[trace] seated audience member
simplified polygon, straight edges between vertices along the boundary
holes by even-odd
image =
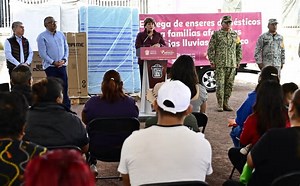
[[[295,83],[291,82],[289,83],[284,83],[282,86],[283,93],[284,97],[284,103],[287,108],[289,107],[289,103],[291,102],[293,94],[298,88],[298,87]]]
[[[239,147],[240,145],[240,136],[244,126],[244,123],[247,118],[253,111],[253,106],[256,100],[257,91],[259,87],[262,83],[263,82],[267,80],[273,80],[278,82],[279,83],[278,71],[275,67],[271,66],[267,66],[262,69],[258,79],[258,84],[255,89],[255,90],[249,93],[248,96],[237,111],[236,114],[236,118],[234,122],[231,122],[231,125],[233,125],[232,131],[230,133],[233,143],[235,147]]]
[[[164,82],[158,91],[157,100],[154,100],[153,107],[158,114],[158,124],[142,130],[133,132],[133,134],[126,139],[122,147],[121,158],[118,170],[122,175],[124,185],[138,185],[162,182],[185,181],[192,180],[197,181],[205,181],[206,176],[212,173],[211,161],[212,155],[211,146],[202,133],[196,133],[183,126],[184,119],[192,110],[190,103],[191,93],[188,87],[178,80]]]
[[[25,186],[95,186],[95,180],[91,171],[82,156],[79,152],[75,150],[63,149],[54,150],[47,152],[44,156],[37,157],[31,160],[28,165],[25,172]]]
[[[32,92],[31,88],[32,82],[32,74],[29,67],[25,65],[19,65],[14,68],[11,73],[11,83],[12,87],[11,91],[13,92],[17,92],[23,94],[26,98],[29,106],[33,105],[32,104]]]
[[[247,162],[249,166],[255,169],[248,185],[251,186],[260,186],[270,185],[273,180],[279,176],[289,173],[293,171],[300,171],[300,158],[299,154],[300,144],[300,92],[298,89],[295,93],[293,98],[289,107],[288,113],[290,120],[291,128],[279,129],[270,129],[254,147],[253,147],[248,155]]]
[[[200,132],[199,128],[197,124],[197,120],[195,116],[192,114],[190,114],[186,116],[184,120],[183,125],[188,127],[190,129],[196,132]],[[157,95],[159,88],[165,83],[163,82],[156,84],[153,89],[149,89],[147,93],[147,100],[151,102],[153,106],[153,103],[157,97]],[[157,113],[156,112],[156,116],[152,116],[147,118],[145,122],[145,128],[147,128],[153,125],[156,125],[158,121]]]
[[[62,92],[63,88],[61,80],[53,77],[43,79],[32,86],[33,104],[29,110],[27,114],[27,122],[25,130],[25,134],[24,139],[47,147],[54,146],[69,145],[73,145],[81,148],[83,152],[87,152],[89,140],[87,136],[87,133],[80,119],[67,108],[63,104],[63,96]]]
[[[199,83],[198,76],[195,67],[194,61],[192,57],[188,55],[180,55],[176,60],[172,66],[172,67],[170,71],[170,79],[173,80],[178,80],[182,82],[187,86],[188,86],[191,91],[191,104],[193,107],[193,112],[200,112],[205,113],[206,111],[206,104],[208,96],[205,87],[204,87],[200,84]]]
[[[86,125],[92,120],[96,118],[120,117],[134,117],[138,118],[139,112],[136,102],[133,98],[126,95],[123,91],[123,83],[121,79],[120,75],[117,71],[113,70],[108,70],[105,74],[101,85],[102,95],[92,97],[86,102],[82,112],[82,120]]]
[[[0,185],[21,185],[23,181],[23,174],[29,160],[34,157],[42,154],[46,152],[46,148],[27,142],[23,141],[22,138],[24,134],[24,128],[26,120],[27,103],[24,97],[17,93],[11,92],[12,93],[7,92],[3,93],[0,92],[0,151],[1,155],[0,162]]]
[[[172,66],[170,72],[170,80],[178,80],[182,82],[187,86],[188,86],[191,92],[191,104],[193,108],[192,112],[199,112],[206,113],[206,104],[208,96],[205,88],[199,82],[195,67],[193,57],[186,55],[180,55],[176,60]],[[184,124],[198,133],[200,131],[198,127],[196,118],[192,115],[190,115],[185,118]],[[156,94],[157,96],[157,91],[163,83],[158,83],[152,90],[148,91],[147,96],[149,93],[148,99],[152,103],[155,99]],[[152,117],[147,119],[145,124],[147,128],[148,127],[157,123],[157,117]]]
[[[275,81],[269,80],[261,83],[258,89],[256,101],[253,108],[253,113],[246,120],[244,124],[244,128],[241,134],[240,139],[241,146],[254,145],[265,132],[271,128],[280,128],[289,127],[290,125],[286,109],[283,102],[283,94],[282,89],[279,83]],[[241,148],[240,147],[236,148],[231,148],[228,153],[230,159],[233,164],[237,170],[241,173],[246,162],[246,151],[244,154],[240,153]]]
[[[290,119],[291,127],[289,128],[276,128],[268,130],[261,138],[253,147],[247,157],[247,163],[249,167],[254,169],[247,186],[266,186],[271,185],[272,181],[282,175],[296,171],[300,172],[300,158],[299,154],[300,144],[300,90],[296,90],[293,97],[289,107],[288,114]],[[228,181],[222,185],[226,186],[243,185],[242,183],[235,181]]]
[[[82,112],[82,120],[86,125],[94,119],[98,118],[121,117],[133,117],[138,118],[139,112],[136,102],[133,98],[126,95],[123,91],[123,83],[121,79],[120,75],[117,71],[113,70],[108,70],[104,75],[103,80],[101,85],[102,95],[92,97],[86,102]],[[91,168],[96,176],[98,173],[96,166],[97,162],[96,158],[92,157],[93,156],[88,156],[88,161],[90,165],[91,163]]]

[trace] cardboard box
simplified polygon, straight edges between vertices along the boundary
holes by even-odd
[[[88,96],[88,83],[87,74],[88,70],[87,61],[87,39],[85,31],[80,33],[65,33],[69,47],[68,69],[69,94],[70,97],[84,97]]]
[[[42,60],[38,53],[38,51],[34,51],[33,54],[34,52],[33,57],[33,59],[30,66],[31,68],[33,80],[33,84],[34,83],[40,80],[41,79],[46,77],[46,75],[42,67]]]
[[[88,97],[88,90],[87,73],[88,69],[87,64],[87,48],[86,44],[87,42],[86,33],[65,33],[69,47],[69,55],[67,69],[68,76],[69,96],[70,98],[75,97]],[[33,82],[35,82],[47,76],[46,75],[42,67],[42,60],[39,55],[37,51],[34,51],[33,62],[32,60],[31,66],[32,70]]]

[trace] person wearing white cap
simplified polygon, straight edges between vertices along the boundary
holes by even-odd
[[[204,133],[195,133],[183,125],[184,118],[193,110],[190,104],[191,91],[187,86],[178,80],[164,82],[158,91],[157,99],[153,102],[153,107],[158,114],[158,124],[145,129],[134,132],[125,141],[122,148],[120,164],[118,170],[122,175],[124,185],[132,185],[132,186],[145,184],[165,182],[184,181],[205,181],[206,175],[212,174],[211,158],[212,160],[212,152],[210,144],[204,137]]]

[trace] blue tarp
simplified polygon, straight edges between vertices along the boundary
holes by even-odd
[[[79,26],[80,32],[86,32],[88,40],[88,90],[89,94],[99,94],[101,91],[101,84],[104,73],[110,69],[114,69],[119,72],[123,81],[125,92],[131,93],[140,91],[140,84],[139,69],[138,69],[136,53],[134,45],[136,36],[138,31],[139,22],[138,15],[138,9],[118,7],[110,7],[89,6],[85,7],[81,7],[79,11]]]

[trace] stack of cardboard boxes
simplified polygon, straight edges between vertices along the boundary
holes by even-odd
[[[69,95],[73,103],[77,103],[80,98],[85,99],[88,97],[88,84],[87,73],[88,69],[87,64],[87,42],[86,33],[82,32],[83,33],[65,33],[69,47],[68,69]],[[31,64],[33,80],[35,82],[47,76],[42,67],[42,60],[39,55],[37,51],[34,52],[33,60]]]

